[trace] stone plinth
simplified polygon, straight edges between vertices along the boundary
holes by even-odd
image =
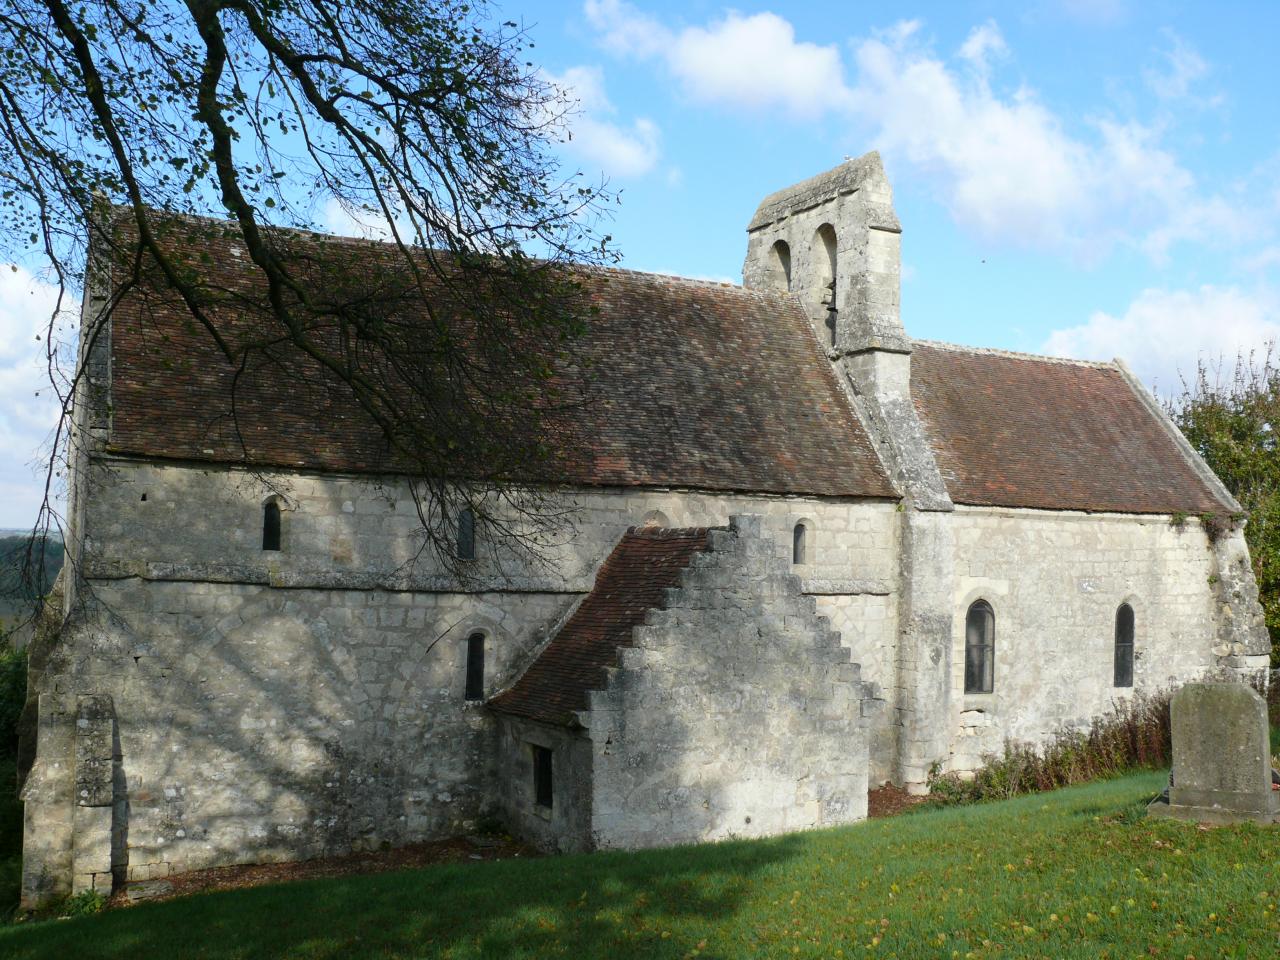
[[[1170,701],[1174,773],[1167,803],[1158,799],[1148,809],[1154,815],[1221,824],[1248,821],[1271,823],[1280,815],[1279,794],[1272,790],[1272,782],[1266,702],[1255,690],[1238,683],[1192,683],[1181,688]]]

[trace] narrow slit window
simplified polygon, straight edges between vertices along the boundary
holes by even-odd
[[[262,550],[267,551],[281,551],[281,512],[278,503],[273,500],[266,503],[263,509],[263,521]]]
[[[466,669],[465,700],[470,701],[479,701],[484,699],[484,635],[480,633],[474,633],[468,637],[466,647]]]
[[[470,508],[465,508],[459,514],[457,530],[456,551],[457,558],[461,560],[473,560],[475,556],[475,514]]]
[[[1133,687],[1134,645],[1135,617],[1132,607],[1127,602],[1119,607],[1116,614],[1115,629],[1113,683],[1116,688]]]
[[[966,618],[965,653],[965,694],[990,694],[993,690],[994,658],[994,613],[987,601],[979,600],[970,606]]]
[[[793,529],[793,564],[799,565],[807,563],[807,527],[805,523],[801,522],[795,525]]]
[[[532,746],[533,754],[535,803],[539,806],[550,809],[553,805],[552,751],[549,747]]]

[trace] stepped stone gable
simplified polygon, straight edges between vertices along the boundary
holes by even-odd
[[[845,822],[865,817],[868,770],[868,737],[863,712],[868,693],[848,652],[771,542],[761,534],[759,517],[734,517],[729,530],[711,530],[708,550],[694,554],[679,583],[634,632],[634,648],[624,649],[605,689],[590,693],[590,710],[582,717],[592,744],[593,777],[592,842],[597,847],[631,847],[773,833]]]
[[[1240,510],[1215,481],[1211,485],[1179,448],[1178,438],[1136,392],[1138,388],[1116,366],[1008,354],[917,342],[912,353],[911,390],[953,501],[964,504],[1135,513],[1225,514]]]
[[[607,560],[591,594],[516,685],[489,705],[502,714],[499,763],[506,817],[548,847],[564,850],[643,847],[737,836],[755,836],[846,822],[865,817],[869,754],[866,714],[878,706],[840,639],[761,527],[760,517],[733,516],[727,530],[630,530]],[[554,805],[539,812],[532,795],[528,744],[552,749],[557,792]]]
[[[631,528],[603,563],[592,589],[564,626],[512,687],[489,702],[495,710],[539,721],[567,725],[575,723],[575,712],[587,709],[587,691],[603,687],[607,670],[616,665],[619,649],[632,645],[632,630],[642,623],[647,613],[662,604],[667,589],[678,585],[682,572],[696,554],[708,548],[708,529]]]

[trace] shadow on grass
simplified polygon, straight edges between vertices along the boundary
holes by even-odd
[[[590,956],[627,957],[684,956],[699,945],[677,930],[691,919],[708,925],[735,915],[758,876],[788,863],[805,842],[795,836],[630,854],[616,853],[437,867],[399,873],[302,882],[200,896],[112,912],[85,920],[41,923],[0,933],[0,952],[12,960],[76,955],[106,958],[141,956],[198,957],[225,960],[255,957],[325,958],[449,956],[453,957]]]

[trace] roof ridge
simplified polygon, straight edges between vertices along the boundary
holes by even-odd
[[[715,529],[728,530],[727,526],[702,526],[672,527],[650,526],[632,526],[626,531],[626,535],[645,537],[654,539],[680,537],[701,536]]]
[[[585,272],[622,274],[676,281],[697,286],[730,289],[752,294],[758,293],[777,296],[780,292],[752,288],[730,281],[691,277],[659,271],[649,271],[628,267],[565,260],[558,263],[566,269]],[[393,238],[344,234],[314,226],[291,225],[265,222],[260,225],[265,230],[302,235],[323,241],[349,245],[398,248],[399,244]],[[155,208],[148,208],[172,221],[181,221],[194,225],[209,224],[226,228],[228,239],[242,240],[236,220],[221,217]],[[402,238],[401,242],[411,253],[452,256],[454,252],[443,248],[417,246],[412,238]],[[118,216],[129,209],[121,205],[112,205],[112,216]]]
[[[1096,361],[1037,354],[1000,348],[980,347],[927,339],[912,338],[911,342],[913,346],[921,346],[932,347],[953,352],[960,352],[1042,362],[1102,369],[1119,370],[1114,361]]]

